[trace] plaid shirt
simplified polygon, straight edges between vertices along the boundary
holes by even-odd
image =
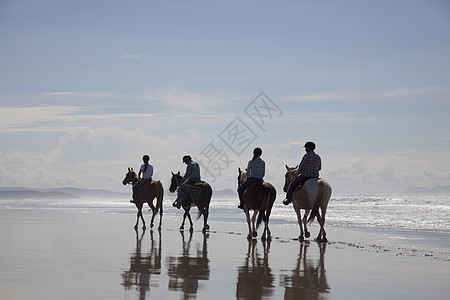
[[[297,174],[300,174],[304,176],[311,177],[319,177],[319,172],[321,169],[321,160],[320,156],[315,153],[314,151],[310,151],[304,155],[299,165],[297,172]]]
[[[191,181],[192,180],[196,181],[200,181],[201,180],[200,173],[200,168],[199,164],[193,161],[191,161],[187,164],[186,171],[186,172],[183,179]]]

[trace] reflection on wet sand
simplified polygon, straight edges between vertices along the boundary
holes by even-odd
[[[270,248],[270,241],[265,242],[261,242],[263,246],[263,257],[258,253],[257,240],[252,240],[248,242],[248,249],[245,260],[243,265],[238,267],[238,274],[236,292],[236,299],[255,299],[270,298],[273,294],[275,277],[269,265],[269,260],[268,256]]]
[[[161,232],[158,230],[158,243],[155,243],[152,230],[150,231],[151,243],[149,252],[142,252],[141,248],[143,239],[145,235],[145,230],[139,235],[136,229],[136,251],[130,255],[130,270],[122,273],[123,285],[127,291],[129,290],[134,286],[139,293],[139,299],[146,299],[146,293],[150,291],[150,287],[158,287],[158,278],[161,273],[161,256],[162,252],[161,239]],[[155,279],[151,280],[151,275],[158,275]]]
[[[295,269],[291,270],[289,275],[280,274],[280,285],[285,287],[284,299],[324,299],[328,295],[330,288],[327,281],[324,258],[325,257],[326,243],[317,243],[319,248],[320,256],[316,261],[307,257],[307,251],[310,246],[308,243],[300,243],[300,248],[296,266]]]
[[[166,258],[169,280],[169,291],[181,291],[182,293],[181,299],[195,299],[199,288],[199,280],[209,280],[210,276],[210,271],[207,247],[207,242],[208,234],[203,234],[203,241],[201,249],[199,243],[197,243],[196,252],[191,256],[191,250],[192,232],[189,233],[189,237],[187,241],[185,239],[184,232],[181,230],[182,242],[182,251],[180,256],[169,256]]]

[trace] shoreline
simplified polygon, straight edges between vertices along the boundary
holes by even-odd
[[[4,300],[17,299],[151,299],[155,298],[174,299],[319,299],[377,299],[381,298],[414,299],[432,298],[445,299],[450,291],[447,281],[449,277],[449,247],[443,247],[443,253],[430,245],[442,243],[439,239],[446,235],[412,235],[410,240],[402,234],[326,227],[329,243],[319,244],[310,239],[303,243],[296,241],[299,226],[272,224],[273,241],[263,243],[260,238],[247,242],[247,227],[244,216],[241,223],[229,223],[213,220],[209,222],[211,229],[207,234],[201,234],[202,220],[194,221],[194,232],[180,231],[182,211],[167,209],[168,215],[163,215],[162,231],[151,228],[134,230],[135,213],[108,213],[86,209],[0,209],[0,253],[0,294]],[[428,245],[429,250],[415,250],[414,245],[420,243]],[[310,226],[312,238],[317,234],[318,226]],[[144,212],[146,223],[150,221],[150,213]]]

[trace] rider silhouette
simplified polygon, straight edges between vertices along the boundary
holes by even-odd
[[[144,183],[153,181],[152,180],[153,170],[153,166],[149,164],[150,157],[148,155],[144,155],[142,159],[144,163],[144,164],[141,165],[138,175],[139,181],[135,184],[134,184],[132,188],[133,192],[132,200],[129,201],[132,203],[137,203],[139,202],[137,198],[138,193],[140,189],[144,184]],[[141,179],[141,175],[142,173],[142,177]]]
[[[296,171],[296,176],[289,185],[286,198],[283,202],[284,205],[288,205],[291,203],[294,190],[299,186],[300,189],[306,181],[311,178],[319,178],[319,172],[321,169],[321,157],[314,152],[316,145],[312,142],[307,142],[304,146],[306,153],[303,157]]]
[[[238,192],[240,203],[237,208],[244,209],[243,193],[250,185],[256,182],[262,182],[265,174],[265,163],[260,157],[262,154],[262,150],[259,148],[255,148],[253,151],[253,156],[252,160],[248,162],[247,169],[247,175],[250,176],[247,180],[242,183],[238,188]]]
[[[179,209],[180,208],[183,201],[182,197],[185,195],[185,191],[186,185],[190,184],[190,185],[194,184],[199,181],[201,181],[200,171],[200,167],[198,163],[194,162],[189,155],[185,155],[183,158],[183,162],[187,165],[185,174],[183,177],[181,185],[178,187],[177,194],[177,198],[173,204],[173,206]]]

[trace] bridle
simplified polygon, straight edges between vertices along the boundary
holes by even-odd
[[[128,179],[128,182],[125,184],[133,185],[138,181],[139,181],[135,172],[134,171],[130,171],[129,174],[128,172],[125,179]],[[134,177],[132,178],[128,178],[131,177],[131,174],[134,174]],[[133,180],[134,178],[134,182],[133,184]]]

